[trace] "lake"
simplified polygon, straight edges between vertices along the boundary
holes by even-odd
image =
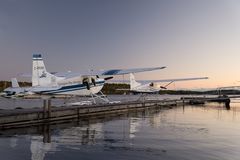
[[[85,159],[90,160],[94,159],[117,160],[123,160],[127,159],[136,160],[142,159],[155,160],[163,159],[172,160],[220,160],[238,160],[240,156],[240,100],[236,99],[232,101],[230,110],[226,109],[223,104],[213,103],[197,106],[181,106],[170,109],[150,109],[117,115],[108,115],[93,119],[85,119],[75,120],[60,124],[55,124],[40,126],[0,131],[0,151],[1,159],[12,160],[49,160],[66,160]]]

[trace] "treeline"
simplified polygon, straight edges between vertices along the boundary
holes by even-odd
[[[129,94],[130,86],[129,84],[114,84],[116,83],[110,84],[106,83],[103,88],[102,91],[104,94]],[[204,94],[214,95],[219,94],[219,91],[215,90],[205,91],[200,91],[182,90],[161,90],[160,89],[159,94],[174,94],[184,95],[195,94],[199,95]],[[230,95],[233,94],[240,94],[240,90],[221,90],[220,94]],[[11,82],[7,81],[0,81],[0,92],[4,90],[6,88],[11,86]],[[19,82],[20,87],[32,86],[30,82]]]
[[[106,83],[103,88],[102,91],[104,94],[129,94],[130,86],[129,84],[110,84]]]
[[[160,89],[159,94],[173,94],[177,95],[175,94],[182,95],[186,95],[193,94],[197,95],[206,94],[203,92],[197,91],[183,90],[161,90]]]
[[[219,95],[217,94],[226,95],[236,95],[240,94],[240,90],[222,90],[220,91],[216,89],[216,90],[203,91],[199,91],[183,90],[161,90],[160,89],[159,94],[168,94],[183,95],[195,94],[196,95]]]
[[[130,92],[130,85],[128,84],[107,84],[109,83],[105,84],[102,90],[103,93],[106,94],[129,94]],[[180,95],[187,94],[185,95],[190,94],[203,94],[205,93],[196,91],[182,90],[177,90],[179,91],[173,90],[161,90],[160,89],[159,94],[182,94]]]
[[[220,93],[222,95],[236,95],[240,94],[240,90],[230,90],[232,89],[226,90],[222,90],[220,91],[216,89],[216,90],[203,91],[199,91],[183,90],[160,90],[159,93],[160,94],[184,95],[188,95],[192,94],[197,95],[218,95]],[[102,91],[103,91],[104,94],[129,94],[130,85],[128,84],[105,84]]]
[[[0,91],[2,91],[6,88],[10,87],[11,86],[11,82],[7,81],[0,81]],[[31,83],[29,82],[19,82],[19,85],[22,87],[31,86]]]

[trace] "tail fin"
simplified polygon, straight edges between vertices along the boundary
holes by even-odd
[[[131,73],[130,74],[130,90],[134,89],[135,88],[140,85],[140,83],[136,82],[134,75]]]
[[[12,87],[17,88],[19,88],[19,86],[18,82],[16,78],[12,78],[11,81]]]
[[[57,77],[56,76],[51,74],[47,72],[43,61],[42,56],[41,54],[33,54],[32,71],[32,86],[47,86],[51,84],[51,85],[55,85]]]

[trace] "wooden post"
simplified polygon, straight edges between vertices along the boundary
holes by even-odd
[[[227,110],[230,110],[230,99],[231,98],[225,100],[225,106]]]
[[[48,106],[47,101],[45,98],[43,101],[43,118],[48,118],[46,117],[47,115],[46,116],[47,111],[47,104]]]
[[[50,126],[49,124],[45,124],[44,126],[43,124],[43,143],[51,143],[51,139]]]
[[[44,99],[43,102],[43,118],[51,118],[51,100],[49,99]]]
[[[47,107],[48,111],[48,117],[46,118],[51,118],[51,99],[46,100],[48,101],[48,109]]]

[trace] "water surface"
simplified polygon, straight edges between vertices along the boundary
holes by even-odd
[[[16,160],[26,159],[33,160],[54,159],[52,160],[81,159],[112,159],[122,160],[129,159],[137,160],[142,159],[157,160],[161,159],[178,160],[220,160],[238,160],[240,155],[240,104],[238,100],[231,102],[231,109],[227,110],[222,104],[213,103],[200,106],[188,106],[162,110],[154,109],[128,113],[116,116],[110,116],[94,119],[88,119],[68,122],[63,124],[49,125],[19,129],[0,131],[0,151],[1,159]]]

